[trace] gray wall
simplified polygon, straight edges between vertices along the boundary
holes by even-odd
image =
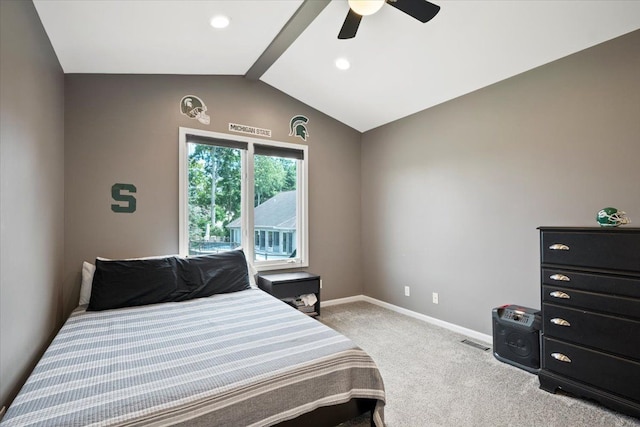
[[[640,222],[640,30],[363,134],[362,146],[362,237],[364,287],[366,295],[487,334],[491,334],[490,309],[509,302],[539,308],[539,259],[538,226],[596,225],[595,213],[604,206],[623,208],[638,227]],[[432,292],[439,292],[440,304],[431,303]],[[403,286],[411,286],[411,297],[404,297]]]
[[[62,279],[64,227],[63,217],[64,199],[64,75],[31,1],[2,1],[0,5],[0,224],[1,231],[0,248],[0,406],[7,404],[14,396],[62,321],[60,299]]]
[[[261,82],[252,82],[237,76],[85,75],[66,75],[65,99],[66,165],[64,312],[68,313],[77,304],[82,260],[93,261],[96,256],[113,257],[131,257],[178,253],[178,126],[226,132],[229,121],[273,130],[272,140],[303,143],[302,139],[289,136],[289,120],[295,115],[302,114],[308,116],[309,175],[310,271],[323,276],[323,299],[338,298],[362,293],[360,266],[360,133],[326,116]],[[137,212],[130,214],[111,212],[111,186],[115,183],[131,183],[137,187]],[[211,118],[211,125],[203,125],[180,114],[179,103],[183,95],[196,95],[204,100]]]
[[[178,126],[225,132],[229,121],[272,129],[274,140],[303,143],[288,135],[289,118],[300,113],[309,117],[310,193],[310,270],[323,276],[325,300],[363,293],[416,311],[489,334],[491,307],[513,302],[538,308],[538,225],[593,225],[595,212],[608,204],[626,209],[636,224],[640,224],[639,178],[640,136],[640,31],[631,34],[369,132],[362,136],[352,129],[262,83],[229,76],[172,76],[70,75],[64,76],[31,2],[1,0],[0,5],[1,196],[0,307],[0,405],[9,402],[65,316],[77,305],[81,262],[98,256],[127,257],[174,253],[178,251]],[[137,185],[138,211],[132,215],[111,212],[110,186],[118,181]],[[205,100],[213,121],[206,127],[179,114],[178,101],[185,94],[196,94]],[[440,293],[440,305],[431,304],[431,291]],[[411,297],[403,297],[403,286],[411,286]]]

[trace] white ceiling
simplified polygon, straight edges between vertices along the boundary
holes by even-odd
[[[640,29],[640,0],[567,0],[510,0],[485,1],[434,0],[442,9],[432,21],[423,24],[387,4],[375,15],[364,17],[355,39],[337,40],[337,34],[349,9],[346,0],[333,0],[260,78],[264,82],[346,124],[363,132],[462,95],[623,34]],[[33,0],[65,73],[203,74],[245,75],[302,4],[303,0],[208,1],[148,0]],[[209,25],[210,18],[218,13],[231,17],[231,25],[226,30],[214,30]],[[340,71],[333,65],[337,57],[347,57],[352,65],[348,71]]]

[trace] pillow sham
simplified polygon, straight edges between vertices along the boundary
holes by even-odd
[[[258,288],[256,281],[256,277],[258,273],[255,267],[252,262],[251,262],[242,248],[238,248],[237,250],[241,250],[242,251],[245,258],[248,273],[249,279],[249,284],[251,288]]]
[[[178,294],[175,300],[181,300],[205,297],[217,294],[233,292],[250,289],[248,267],[243,250],[233,250],[209,255],[203,255],[177,259],[178,269]]]
[[[95,265],[85,261],[83,261],[80,296],[78,305],[85,305],[89,304],[91,294],[93,278],[95,271]],[[97,257],[96,259],[104,261],[120,261],[137,260],[154,259],[165,258],[171,256],[179,256],[177,255],[163,255],[159,256],[155,256],[134,258],[118,259],[113,259],[101,257]]]
[[[95,265],[83,260],[81,285],[79,301],[79,305],[85,305],[89,304],[91,293],[93,277],[95,272]]]
[[[144,305],[170,301],[172,294],[177,290],[177,257],[172,257],[128,260],[115,260],[107,261],[96,258],[96,269],[94,274],[88,310],[94,311]]]
[[[79,305],[90,304],[87,310],[94,311],[173,301],[181,301],[258,287],[255,282],[257,271],[249,261],[242,249],[209,255],[192,256],[185,258],[175,255],[156,256],[139,258],[113,259],[97,257],[96,265],[83,261],[81,289]],[[157,269],[157,263],[142,263],[138,261],[157,261],[170,259],[172,263],[173,275],[166,271],[145,273],[144,268]],[[97,264],[101,265],[101,274],[95,284],[94,280]],[[98,286],[98,291],[93,292],[94,286]]]

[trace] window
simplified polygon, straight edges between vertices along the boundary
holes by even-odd
[[[258,270],[289,268],[294,264],[308,266],[307,189],[307,146],[184,128],[180,128],[179,136],[180,152],[180,205],[179,210],[180,232],[180,253],[189,255],[213,253],[242,247]]]

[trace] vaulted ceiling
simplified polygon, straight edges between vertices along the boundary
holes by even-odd
[[[354,39],[338,40],[337,36],[349,8],[346,0],[232,0],[228,1],[134,0],[34,0],[35,6],[65,73],[108,73],[238,75],[260,80],[348,125],[363,132],[430,107],[640,28],[640,1],[590,0],[496,0],[433,0],[442,9],[430,22],[421,23],[388,4],[373,15],[365,16]],[[225,29],[219,30],[210,27],[210,18],[220,14],[228,16],[231,24]],[[335,67],[337,58],[347,58],[351,65],[347,71]]]

